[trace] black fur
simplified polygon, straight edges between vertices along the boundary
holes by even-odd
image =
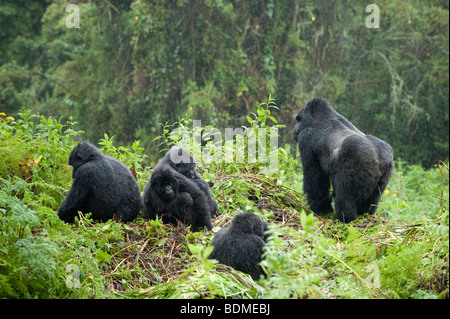
[[[162,216],[163,222],[168,222],[172,223],[178,220],[190,225],[194,230],[198,230],[205,226],[209,229],[212,229],[211,216],[215,212],[211,196],[202,189],[199,185],[200,181],[205,182],[198,177],[196,181],[196,176],[192,171],[192,167],[196,167],[191,155],[186,151],[179,148],[173,147],[157,165],[154,169],[152,174],[145,188],[143,198],[144,202],[143,217],[147,219],[153,219],[157,216]],[[176,193],[171,201],[167,201],[167,184]]]
[[[366,213],[374,214],[382,194],[385,190],[394,168],[392,147],[387,143],[376,137],[362,133],[351,123],[333,109],[325,99],[318,97],[309,100],[305,106],[296,116],[297,123],[293,131],[293,137],[298,143],[303,169],[303,186],[309,206],[316,214],[321,215],[332,212],[330,188],[330,180],[333,189],[335,212],[334,218],[346,223],[353,221],[358,215]]]
[[[229,228],[224,228],[217,232],[211,243],[214,249],[208,258],[217,260],[220,263],[230,266],[235,269],[249,274],[254,280],[258,280],[263,273],[262,269],[259,264],[262,260],[263,248],[267,238],[264,234],[267,229],[268,224],[257,216],[249,212],[244,212],[236,215],[233,219]]]
[[[142,201],[138,184],[128,168],[123,164],[117,160],[109,156],[104,155],[98,148],[88,142],[80,142],[72,151],[69,156],[69,163],[73,168],[73,183],[67,196],[63,201],[58,211],[58,215],[60,219],[66,222],[73,222],[78,211],[85,213],[92,212],[92,219],[96,220],[105,221],[112,218],[114,214],[124,222],[128,222],[134,220],[139,213],[142,207]]]
[[[147,183],[144,193],[144,209],[143,218],[148,219],[154,219],[159,215],[164,223],[177,223],[178,220],[190,225],[194,217],[194,213],[192,209],[193,203],[192,196],[186,192],[180,192],[180,184],[177,179],[170,170],[166,169],[157,170],[151,175],[149,183]]]
[[[211,217],[213,218],[218,215],[218,206],[216,202],[212,197],[210,193],[208,183],[201,178],[196,169],[196,163],[195,159],[191,156],[189,152],[181,148],[173,147],[166,155],[167,163],[178,172],[190,179],[192,179],[196,184],[205,194],[209,204],[210,208]],[[174,163],[170,158],[176,158],[180,159],[180,163]]]

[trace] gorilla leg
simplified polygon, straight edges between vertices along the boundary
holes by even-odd
[[[306,195],[308,204],[312,211],[318,215],[322,215],[327,213],[332,212],[330,190],[330,180],[328,175],[322,169],[318,161],[310,160],[312,161],[303,161],[303,188]]]
[[[368,214],[373,215],[376,211],[378,207],[378,204],[381,198],[382,193],[380,191],[379,187],[376,187],[370,197],[361,205],[360,204],[359,214],[370,213]]]
[[[382,195],[386,189],[389,181],[392,175],[393,169],[393,165],[394,164],[390,163],[389,164],[382,172],[382,173],[381,177],[372,193],[370,198],[368,199],[366,207],[363,207],[362,213],[368,212],[372,216],[376,211],[378,207],[378,204],[381,199]]]
[[[333,181],[334,190],[335,196],[334,200],[335,212],[334,219],[338,219],[342,222],[347,223],[352,221],[357,218],[358,212],[358,201],[357,196],[354,192],[354,187],[352,182],[352,178],[345,169],[334,176]]]
[[[337,194],[334,202],[335,206],[335,214],[333,218],[336,219],[340,220],[341,222],[348,223],[356,219],[357,215],[357,204],[355,200],[349,196],[345,196]]]
[[[195,180],[194,181],[197,185],[205,194],[210,206],[210,210],[211,216],[212,218],[216,217],[219,213],[218,212],[218,206],[216,202],[212,197],[209,190],[209,186],[207,182],[200,178],[200,177],[197,172],[195,172],[196,176]]]

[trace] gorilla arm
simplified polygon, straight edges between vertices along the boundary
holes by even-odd
[[[72,185],[67,196],[66,196],[58,210],[58,215],[60,219],[71,224],[74,220],[75,215],[76,216],[78,211],[82,211],[84,207],[89,194],[89,189],[84,186],[90,184],[85,181],[86,175],[82,169],[78,169]]]
[[[163,213],[165,208],[167,205],[155,189],[156,185],[152,185],[152,179],[151,179],[149,183],[145,186],[143,200],[143,213],[142,217],[145,219],[154,219]],[[153,181],[153,184],[155,184],[155,181]]]
[[[205,194],[207,198],[210,205],[210,209],[211,217],[213,218],[217,216],[218,214],[218,206],[217,202],[213,199],[209,190],[209,186],[207,182],[200,177],[196,171],[194,176],[196,176],[193,180],[197,185]]]
[[[179,184],[179,189],[180,193],[188,193],[191,197],[193,202],[192,207],[194,214],[192,214],[190,223],[194,229],[200,227],[206,226],[208,229],[212,229],[211,218],[210,205],[208,199],[206,195],[200,188],[195,181],[188,178],[182,174],[174,170],[173,173],[174,177],[178,180]]]
[[[320,165],[320,162],[317,158],[310,150],[306,150],[301,155],[302,165],[305,169],[303,171],[303,190],[307,197],[307,201],[309,206],[317,215],[321,215],[332,212],[330,189],[330,179],[328,174],[324,171]]]

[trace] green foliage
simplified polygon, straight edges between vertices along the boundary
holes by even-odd
[[[141,290],[134,294],[134,296],[160,298],[160,297],[169,298],[182,298],[187,299],[200,298],[204,299],[217,298],[232,298],[236,299],[245,298],[258,298],[257,287],[249,275],[240,273],[229,267],[222,265],[214,266],[214,262],[207,259],[213,248],[212,246],[205,247],[197,245],[188,244],[189,249],[194,256],[192,264],[188,266],[186,271],[175,280],[162,285]]]
[[[0,161],[5,164],[0,167],[0,177],[6,179],[13,177],[18,177],[24,180],[37,196],[43,195],[41,199],[44,203],[53,207],[65,197],[65,190],[71,178],[66,174],[69,169],[67,162],[69,153],[75,139],[82,133],[74,130],[76,123],[71,121],[71,117],[64,126],[60,120],[49,118],[26,111],[19,114],[20,118],[12,121],[0,121]]]
[[[71,226],[59,220],[56,210],[70,186],[71,172],[66,163],[68,155],[81,132],[73,130],[76,124],[24,112],[18,120],[1,115],[0,126],[1,167],[0,190],[0,297],[9,298],[300,298],[449,298],[449,244],[448,164],[440,163],[438,167],[427,170],[398,161],[395,173],[384,195],[376,216],[362,216],[348,225],[313,215],[305,204],[302,194],[298,192],[302,177],[299,166],[292,159],[280,160],[286,152],[281,147],[276,150],[280,159],[277,173],[261,174],[260,167],[263,163],[229,163],[222,161],[199,165],[202,177],[215,184],[210,191],[218,203],[221,215],[215,218],[213,232],[194,232],[184,225],[165,225],[159,219],[148,221],[139,218],[132,223],[124,224],[113,220],[103,223],[93,222],[88,215],[80,215]],[[248,275],[207,259],[212,250],[210,244],[216,228],[228,226],[235,213],[244,210],[252,211],[270,223],[271,235],[265,248],[262,266],[268,277],[255,281]],[[106,134],[99,143],[103,152],[121,160],[135,170],[139,185],[144,186],[149,176],[149,168],[145,166],[146,154],[137,141],[130,149],[114,146],[114,138]],[[273,101],[259,104],[253,117],[249,119],[249,127],[258,130],[277,121],[270,111]],[[189,121],[183,119],[175,125],[164,125],[164,135],[157,139],[165,146],[171,145],[170,132],[177,125],[186,129],[191,143],[195,132],[189,129]],[[238,143],[233,143],[233,151],[237,151]],[[271,147],[267,138],[265,147]]]
[[[417,219],[424,215],[435,219],[442,211],[448,210],[448,202],[445,201],[445,194],[449,194],[448,166],[442,162],[433,169],[425,170],[420,166],[416,165],[407,165],[402,160],[397,160],[394,175],[389,184],[384,196],[384,200],[381,206],[386,214],[392,218],[408,218]]]
[[[69,121],[64,126],[60,121],[27,112],[21,113],[19,119],[0,118],[0,162],[3,164],[0,169],[0,251],[0,298],[90,298],[103,296],[105,283],[100,266],[107,261],[114,242],[122,239],[122,232],[127,226],[116,223],[107,224],[101,228],[91,227],[92,223],[83,217],[74,228],[60,221],[55,211],[67,193],[71,182],[71,173],[67,161],[75,139],[82,133],[73,129],[76,123]],[[142,158],[136,142],[134,151],[123,149],[123,158],[136,165]],[[118,150],[110,144],[109,149],[111,153],[118,154]],[[78,287],[73,288],[73,279],[78,283]]]
[[[448,137],[448,4],[441,1],[379,1],[381,29],[370,29],[365,26],[365,4],[327,1],[204,1],[193,4],[189,1],[95,0],[80,2],[80,29],[68,29],[65,24],[67,1],[31,2],[3,0],[0,6],[0,194],[0,297],[27,298],[183,297],[198,298],[448,298],[448,222],[449,218]],[[103,151],[129,166],[142,190],[150,175],[150,168],[176,140],[170,139],[173,128],[183,129],[191,146],[200,137],[203,150],[215,151],[214,128],[242,128],[262,135],[265,130],[266,143],[257,151],[271,152],[269,128],[278,128],[277,170],[267,170],[268,162],[258,156],[254,162],[249,153],[249,138],[234,138],[229,146],[231,161],[202,159],[202,154],[195,154],[202,177],[213,185],[211,191],[222,214],[213,221],[217,227],[226,227],[237,212],[248,209],[270,222],[274,237],[268,242],[264,267],[270,276],[255,283],[249,276],[205,259],[213,233],[192,233],[188,227],[164,225],[159,219],[148,223],[140,219],[128,225],[115,222],[97,223],[82,215],[74,225],[62,224],[55,212],[71,185],[71,170],[67,163],[70,150],[83,133],[78,127],[86,131],[82,138],[97,141]],[[313,95],[321,95],[364,132],[386,139],[395,149],[396,169],[375,217],[362,216],[348,226],[311,215],[302,196],[302,174],[290,133],[294,123],[293,114]],[[201,119],[202,129],[193,128],[194,120]],[[61,115],[72,115],[64,123]],[[268,102],[258,103],[269,95]],[[277,108],[272,97],[277,95]]]

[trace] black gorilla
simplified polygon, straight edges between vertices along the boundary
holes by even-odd
[[[143,201],[144,201],[143,218],[149,219],[153,219],[157,216],[162,216],[163,222],[175,223],[176,219],[192,226],[195,231],[205,226],[212,230],[211,217],[216,215],[217,209],[217,204],[210,196],[208,184],[199,177],[195,170],[195,163],[192,157],[188,152],[181,148],[173,147],[157,165],[154,169],[152,174],[144,190]]]
[[[183,192],[179,190],[193,185],[183,185],[183,181],[181,182],[182,186],[180,189],[180,183],[173,173],[168,168],[154,171],[144,191],[144,210],[143,217],[146,219],[153,219],[157,216],[161,216],[162,221],[165,223],[176,223],[178,220],[184,223],[193,225],[195,227],[202,222],[196,220],[196,216],[193,210],[194,201],[192,196],[201,196],[198,192],[191,194],[188,192]]]
[[[388,143],[373,136],[362,133],[355,126],[334,110],[326,100],[318,96],[308,101],[305,106],[296,116],[297,123],[293,131],[293,137],[298,143],[303,169],[303,185],[309,206],[316,214],[321,215],[332,211],[330,188],[330,179],[332,185],[334,198],[335,214],[334,218],[346,223],[353,221],[358,215],[366,213],[374,214],[381,197],[393,172],[393,152],[391,147]]]
[[[212,197],[210,193],[208,183],[201,178],[196,170],[196,162],[194,158],[190,154],[190,153],[183,149],[178,147],[172,147],[172,149],[165,155],[166,163],[177,171],[188,178],[193,180],[196,184],[205,194],[208,200],[210,208],[211,217],[213,218],[217,216],[218,212],[218,205]],[[174,159],[176,162],[175,164]]]
[[[249,274],[254,280],[258,280],[263,273],[260,263],[262,259],[263,249],[267,238],[266,232],[269,225],[257,216],[249,212],[243,212],[236,215],[233,219],[229,228],[224,228],[218,231],[210,244],[215,248],[208,258],[217,260],[220,263],[230,266],[235,269]]]
[[[66,222],[73,222],[78,211],[85,213],[91,212],[94,220],[105,221],[112,218],[114,214],[124,222],[129,222],[136,218],[142,207],[142,201],[138,185],[131,172],[126,166],[117,160],[109,156],[104,155],[98,148],[88,142],[80,142],[72,151],[69,156],[69,163],[73,168],[73,183],[69,192],[58,210],[58,215],[60,219]]]

